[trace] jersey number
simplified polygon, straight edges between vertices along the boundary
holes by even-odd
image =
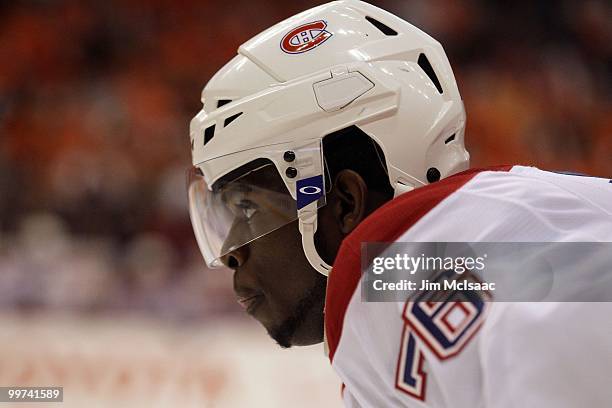
[[[396,376],[396,388],[411,396],[424,401],[427,376],[423,369],[424,358],[416,339],[416,335],[441,361],[450,358],[460,353],[480,327],[487,304],[480,296],[469,292],[455,292],[449,294],[448,299],[455,299],[441,302],[406,302],[403,314],[404,324]]]

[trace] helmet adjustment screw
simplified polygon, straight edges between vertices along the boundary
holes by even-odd
[[[296,168],[292,167],[288,167],[285,172],[287,176],[287,177],[291,178],[295,178],[296,177],[298,172]]]
[[[286,151],[283,156],[283,159],[287,162],[292,162],[294,161],[296,157],[294,152],[292,151]]]
[[[441,175],[438,169],[434,167],[432,167],[427,170],[427,172],[426,177],[429,183],[432,183],[439,180],[441,176]]]

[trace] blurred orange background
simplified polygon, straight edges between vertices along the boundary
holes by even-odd
[[[121,334],[125,327],[142,324],[142,333],[158,334],[154,326],[167,333],[195,330],[214,331],[220,319],[261,340],[266,335],[253,323],[245,320],[232,295],[230,274],[206,270],[192,234],[186,206],[185,171],[190,166],[188,122],[201,107],[200,91],[212,74],[231,58],[240,44],[274,23],[321,2],[305,1],[172,1],[168,0],[44,1],[0,2],[0,307],[2,327],[29,336],[41,325],[67,324],[76,336],[95,336],[82,327],[90,323],[134,315],[138,323],[100,324]],[[544,169],[574,171],[605,177],[612,176],[612,105],[611,90],[612,32],[610,3],[602,0],[542,2],[521,1],[417,0],[373,2],[420,27],[443,43],[455,72],[468,114],[466,139],[474,167],[506,163],[534,165]],[[0,383],[56,377],[21,376],[19,364],[0,375]],[[230,374],[225,374],[218,387],[236,390]],[[248,363],[234,362],[237,371],[249,374]],[[324,367],[318,381],[334,377]],[[47,337],[43,336],[29,347],[42,347]],[[280,368],[292,362],[289,357],[276,361]],[[271,345],[258,353],[276,353],[276,346]],[[176,345],[162,350],[171,356]],[[65,314],[78,323],[64,323]]]

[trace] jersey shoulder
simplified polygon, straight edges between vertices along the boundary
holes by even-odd
[[[395,198],[379,208],[371,214],[344,240],[343,245],[352,246],[358,249],[361,242],[393,242],[407,230],[440,203],[460,189],[477,175],[487,172],[505,173],[511,170],[514,166],[506,165],[490,167],[470,169],[453,175],[432,184],[414,190]]]
[[[350,234],[344,240],[339,250],[328,281],[325,311],[325,327],[330,360],[332,359],[339,340],[343,321],[347,306],[354,293],[360,277],[360,247],[362,242],[394,242],[424,216],[437,206],[441,202],[482,172],[507,172],[514,166],[508,165],[500,165],[491,167],[470,169],[448,177],[437,182],[414,190],[395,198],[379,208],[370,215]]]
[[[328,281],[326,304],[326,327],[330,357],[333,357],[334,344],[339,341],[346,309],[361,276],[361,243],[366,242],[553,242],[569,241],[604,242],[612,241],[612,184],[609,179],[563,174],[541,170],[534,167],[505,165],[467,170],[402,195],[383,205],[362,222],[342,243]]]

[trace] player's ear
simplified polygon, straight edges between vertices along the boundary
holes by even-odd
[[[366,216],[367,200],[368,189],[366,184],[362,177],[353,170],[346,169],[339,172],[335,178],[333,191],[337,199],[334,202],[333,214],[336,219],[340,231],[345,235],[351,232]]]

